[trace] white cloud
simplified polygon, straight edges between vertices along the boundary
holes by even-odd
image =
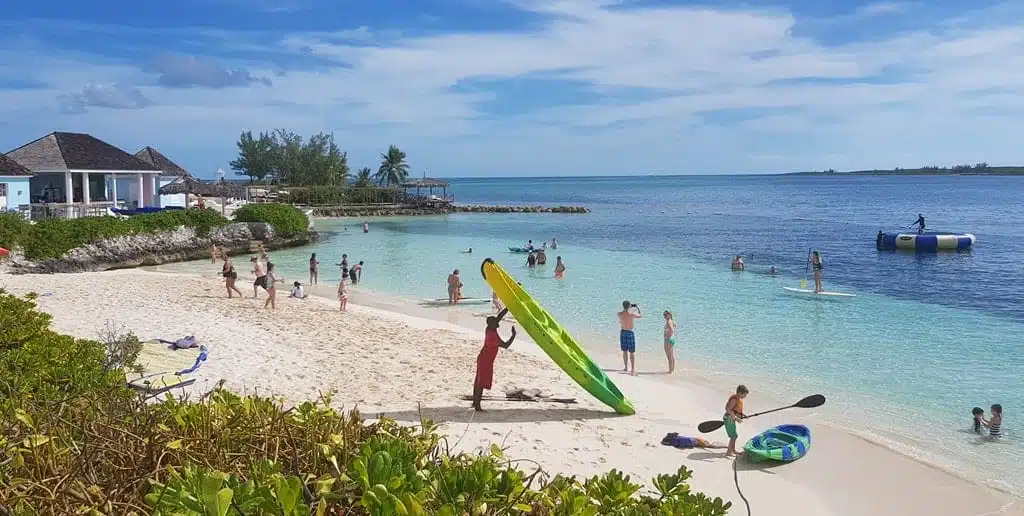
[[[0,91],[0,116],[35,110],[40,113],[21,134],[0,133],[0,141],[10,147],[53,129],[84,125],[101,137],[166,147],[163,141],[205,149],[197,160],[229,160],[234,152],[233,140],[241,130],[285,127],[304,132],[333,130],[359,165],[376,159],[376,150],[393,142],[408,150],[414,166],[430,162],[432,174],[509,173],[739,172],[768,165],[781,169],[913,166],[912,157],[934,163],[980,160],[996,163],[1017,160],[1006,134],[1021,134],[1024,119],[990,116],[1001,109],[1021,111],[1024,88],[1024,18],[1001,18],[998,23],[925,27],[873,41],[837,44],[793,34],[798,18],[781,11],[681,7],[637,8],[600,2],[522,0],[515,4],[547,19],[543,24],[515,31],[469,32],[412,37],[360,27],[328,33],[284,34],[273,40],[219,31],[232,49],[290,54],[298,61],[314,56],[335,66],[294,71],[273,78],[273,86],[220,90],[164,88],[129,63],[75,53],[24,56],[0,50],[0,71],[47,83],[45,90]],[[155,105],[135,111],[94,108],[75,116],[55,111],[57,96],[78,91],[88,84],[132,84]],[[511,108],[519,101],[481,82],[527,77],[542,83],[524,94],[543,97],[561,81],[573,81],[588,97],[616,97],[616,101],[573,102],[520,113]],[[703,124],[703,114],[716,109],[794,109],[732,124]],[[881,3],[861,7],[858,16],[904,13],[909,4]],[[226,66],[250,70],[254,77],[273,75],[274,63],[220,61]],[[630,103],[615,96],[624,89],[651,92]],[[497,105],[506,116],[491,115],[488,110]]]

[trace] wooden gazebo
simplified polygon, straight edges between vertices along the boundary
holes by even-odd
[[[400,185],[405,191],[407,199],[410,188],[415,190],[415,194],[416,198],[420,198],[422,189],[428,189],[429,201],[437,201],[433,197],[433,189],[438,188],[442,189],[442,201],[449,202],[447,190],[450,185],[447,181],[424,177],[415,179],[407,180]]]

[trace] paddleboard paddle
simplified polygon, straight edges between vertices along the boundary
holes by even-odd
[[[800,284],[800,289],[806,289],[808,280],[807,279],[808,273],[811,254],[811,249],[809,248],[805,265],[805,275]]]
[[[791,408],[813,408],[818,407],[824,404],[826,400],[825,396],[820,394],[816,394],[804,398],[795,404],[766,411],[753,414],[745,417],[745,419]],[[706,433],[714,431],[724,426],[724,420],[709,420],[698,425],[698,430],[702,433]]]

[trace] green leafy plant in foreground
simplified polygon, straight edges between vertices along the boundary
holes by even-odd
[[[287,407],[274,398],[238,395],[218,388],[191,402],[169,396],[150,404],[125,387],[123,372],[106,368],[106,344],[59,335],[50,329],[50,317],[35,310],[32,298],[23,299],[0,292],[0,454],[0,511],[18,515],[68,514],[113,515],[375,515],[645,515],[722,516],[731,505],[689,490],[687,468],[653,478],[652,489],[645,491],[628,476],[615,470],[583,480],[559,475],[549,479],[539,467],[525,473],[495,444],[486,455],[452,454],[433,423],[424,419],[418,426],[403,426],[389,419],[364,420],[357,411],[341,412],[330,408],[331,397]]]

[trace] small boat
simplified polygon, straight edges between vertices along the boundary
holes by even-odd
[[[838,292],[831,292],[827,291],[817,292],[812,289],[805,289],[790,287],[783,287],[783,290],[792,293],[801,295],[818,296],[837,298],[852,298],[857,296],[854,294]]]
[[[794,461],[805,455],[809,450],[811,439],[809,428],[803,425],[781,425],[765,431],[755,436],[745,444],[744,450],[752,462],[759,462],[767,460],[786,462]]]
[[[536,249],[527,248],[523,247],[508,247],[508,250],[513,253],[528,253],[532,251],[535,251]]]
[[[466,297],[458,299],[458,304],[488,304],[493,301],[489,298],[464,298]],[[422,299],[421,303],[425,305],[446,305],[450,302],[448,298],[437,298],[431,299]]]
[[[921,252],[956,251],[969,250],[976,241],[976,235],[969,233],[935,232],[915,233],[908,232],[904,233],[881,233],[876,238],[876,249],[889,251],[898,250]]]

